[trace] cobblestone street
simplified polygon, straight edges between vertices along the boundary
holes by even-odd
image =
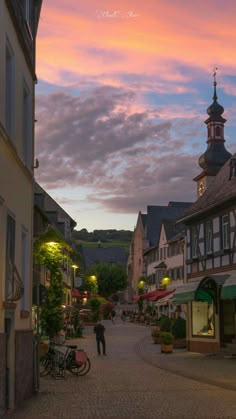
[[[48,418],[69,419],[97,419],[114,418],[118,419],[185,418],[236,418],[236,391],[210,384],[181,376],[165,370],[165,365],[168,370],[168,356],[172,363],[174,355],[160,355],[159,363],[163,357],[163,364],[160,369],[152,360],[158,350],[158,345],[149,343],[150,352],[147,357],[147,351],[142,343],[150,337],[150,328],[130,323],[123,324],[118,319],[114,325],[109,321],[103,322],[106,328],[107,356],[97,356],[96,351],[96,343],[92,328],[88,328],[85,333],[85,338],[76,341],[80,347],[86,349],[91,360],[92,367],[88,375],[83,377],[74,377],[68,373],[65,380],[54,380],[50,377],[41,380],[41,388],[39,394],[26,402],[15,412],[7,415],[7,418],[18,419],[44,419]],[[217,362],[213,365],[217,366]]]

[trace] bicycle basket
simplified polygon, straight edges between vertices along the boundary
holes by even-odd
[[[76,363],[80,365],[85,363],[87,359],[87,353],[85,351],[79,350],[81,351],[76,351],[75,354],[75,359]]]

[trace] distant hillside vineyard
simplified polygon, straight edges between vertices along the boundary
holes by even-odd
[[[106,243],[112,245],[118,244],[121,245],[122,243],[126,244],[126,245],[130,243],[132,236],[133,232],[128,230],[118,230],[114,229],[106,230],[95,230],[92,232],[88,232],[86,228],[84,228],[78,231],[76,230],[73,231],[72,236],[73,240],[78,243],[79,242],[84,243],[82,242],[99,243],[97,242]]]

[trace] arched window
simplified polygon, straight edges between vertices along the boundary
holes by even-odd
[[[211,128],[212,127],[208,126],[208,138],[212,137],[211,136]]]
[[[215,131],[215,136],[219,137],[220,135],[221,137],[221,127],[220,126],[216,126]]]

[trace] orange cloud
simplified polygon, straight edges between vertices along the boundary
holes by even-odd
[[[203,9],[185,0],[176,0],[172,2],[149,0],[147,5],[140,1],[126,1],[126,5],[119,8],[114,1],[91,1],[79,6],[70,0],[50,0],[44,3],[38,36],[37,55],[37,73],[39,78],[51,83],[67,85],[83,77],[98,77],[99,83],[110,83],[115,86],[125,84],[124,80],[120,81],[118,75],[127,73],[134,74],[156,75],[157,79],[164,81],[172,81],[179,85],[174,89],[181,93],[187,89],[186,84],[190,81],[189,76],[182,74],[178,67],[185,66],[209,72],[214,65],[219,65],[224,73],[235,74],[236,64],[234,59],[236,39],[235,10],[234,2],[230,0],[226,1],[224,9],[213,0],[205,0]],[[105,16],[98,18],[98,12],[108,13],[112,14],[118,11],[120,15],[112,18]],[[134,18],[125,16],[131,11],[140,15]]]

